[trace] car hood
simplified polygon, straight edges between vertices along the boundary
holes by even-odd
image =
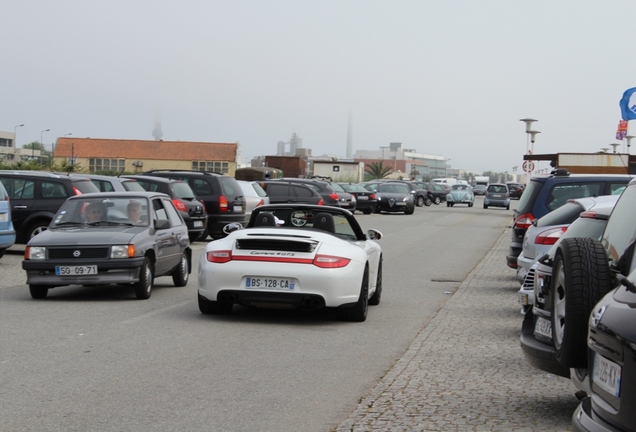
[[[28,246],[68,245],[71,246],[109,244],[129,244],[135,235],[148,229],[147,227],[128,227],[124,228],[120,226],[104,227],[79,226],[75,227],[55,228],[44,231],[29,241]]]

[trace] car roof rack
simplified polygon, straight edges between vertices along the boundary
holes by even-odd
[[[158,169],[156,170],[152,170],[146,171],[140,174],[142,174],[160,172],[177,172],[192,173],[196,173],[204,175],[229,175],[224,173],[219,172],[205,171],[196,170],[180,169]]]

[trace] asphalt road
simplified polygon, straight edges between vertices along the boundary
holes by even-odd
[[[384,288],[381,305],[370,308],[366,323],[347,323],[336,321],[332,313],[237,309],[232,315],[220,317],[200,315],[196,302],[196,270],[185,288],[173,288],[170,278],[159,278],[151,299],[144,301],[135,300],[131,290],[115,286],[55,288],[45,300],[31,300],[20,265],[22,247],[15,247],[0,260],[0,399],[0,431],[188,431],[193,430],[252,431],[329,431],[338,426],[407,350],[417,334],[443,305],[511,222],[513,212],[500,209],[483,210],[479,196],[475,207],[445,205],[417,208],[414,215],[358,215],[363,228],[377,228],[383,232]],[[195,263],[205,244],[195,243]]]

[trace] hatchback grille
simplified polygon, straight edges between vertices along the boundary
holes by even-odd
[[[302,252],[309,253],[313,252],[316,247],[317,243],[313,242],[303,242],[286,240],[266,239],[241,239],[236,241],[236,249],[263,250],[293,252]]]
[[[49,259],[65,259],[100,258],[108,258],[109,254],[109,247],[93,248],[84,248],[80,247],[78,248],[72,248],[48,249],[48,255]],[[76,257],[76,252],[80,253]]]

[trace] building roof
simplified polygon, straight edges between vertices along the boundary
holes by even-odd
[[[67,137],[59,137],[54,150],[54,157],[103,158],[145,159],[162,160],[178,160],[235,161],[239,143],[218,143],[174,141],[135,140],[85,138]]]

